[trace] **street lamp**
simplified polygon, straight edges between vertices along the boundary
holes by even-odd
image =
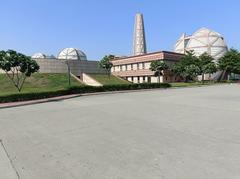
[[[70,87],[71,85],[71,70],[68,59],[67,61],[68,73],[68,81]]]
[[[70,61],[66,58],[65,62],[67,66],[68,72],[68,83],[70,87],[71,85],[71,70],[69,62]]]

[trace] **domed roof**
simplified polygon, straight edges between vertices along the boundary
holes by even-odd
[[[58,59],[67,60],[87,60],[87,57],[85,53],[78,49],[74,48],[67,48],[63,49],[60,53],[59,52]]]
[[[45,59],[46,57],[46,55],[42,53],[35,53],[34,56],[33,54],[31,58],[34,59]]]
[[[187,51],[194,51],[194,53],[198,56],[206,52],[212,56],[213,58],[218,59],[224,55],[227,51],[228,49],[223,37],[218,33],[209,29],[205,28],[202,28],[197,31],[191,36],[181,36],[179,40],[177,42],[175,46],[175,52],[181,53],[185,53]]]

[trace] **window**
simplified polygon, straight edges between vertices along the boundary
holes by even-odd
[[[133,82],[134,81],[134,77],[131,77],[131,81]]]
[[[139,63],[137,63],[137,70],[139,70]]]
[[[133,64],[131,64],[131,70],[133,70]]]
[[[128,69],[126,64],[125,67],[126,72]]]
[[[143,76],[143,83],[147,82],[146,81],[145,76]]]
[[[122,71],[122,65],[120,65],[120,71]]]
[[[140,77],[137,77],[138,83],[140,83]]]
[[[145,63],[143,61],[142,65],[142,69],[145,69]]]

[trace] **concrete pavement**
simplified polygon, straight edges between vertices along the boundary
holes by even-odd
[[[52,178],[115,179],[131,179],[135,178],[152,179],[190,179],[194,178],[201,179],[239,179],[240,173],[240,85],[221,85],[196,88],[192,88],[151,91],[93,96],[88,96],[53,102],[0,110],[0,137],[3,141],[10,158],[20,177],[25,179]]]

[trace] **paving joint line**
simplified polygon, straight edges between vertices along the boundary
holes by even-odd
[[[17,178],[20,179],[20,176],[15,166],[14,165],[14,164],[11,158],[10,157],[9,153],[8,153],[6,148],[2,140],[0,138],[0,143],[3,148],[6,155],[10,162],[13,169],[16,174]]]

